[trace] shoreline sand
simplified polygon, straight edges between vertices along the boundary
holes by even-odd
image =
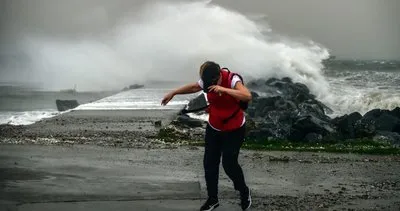
[[[51,144],[88,144],[111,145],[117,145],[135,147],[135,142],[144,145],[151,141],[154,145],[155,137],[160,127],[167,125],[174,119],[179,110],[162,110],[152,109],[150,110],[76,110],[59,115],[51,118],[45,119],[30,125],[13,126],[11,125],[0,125],[0,142],[5,143],[32,144],[42,144],[46,145]],[[155,123],[160,122],[161,126]]]

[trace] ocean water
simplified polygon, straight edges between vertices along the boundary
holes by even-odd
[[[26,125],[31,124],[44,118],[49,118],[63,113],[58,111],[55,103],[57,99],[66,100],[76,100],[81,104],[85,104],[94,102],[107,96],[112,96],[115,92],[95,92],[67,93],[56,91],[45,91],[29,86],[18,84],[0,83],[0,124]]]
[[[55,99],[77,99],[81,105],[72,110],[108,110],[141,109],[181,109],[188,103],[190,99],[201,93],[176,96],[167,106],[160,106],[161,100],[165,94],[172,90],[171,87],[163,88],[144,88],[125,91],[116,94],[101,92],[91,92],[72,94],[65,93],[33,90],[29,88],[5,86],[0,86],[0,124],[7,124],[22,125],[31,124],[44,118],[49,118],[61,114],[56,108]],[[340,64],[344,61],[338,60],[329,64],[323,69],[324,75],[329,85],[329,97],[319,97],[319,99],[331,108],[334,112],[329,116],[333,117],[346,114],[357,111],[363,114],[372,109],[378,108],[383,109],[393,109],[400,106],[400,62],[392,61],[346,61],[346,65]],[[208,116],[200,116],[192,115],[192,117],[204,119]],[[197,81],[196,77],[193,81]]]
[[[26,80],[44,85],[40,90],[14,83],[0,84],[0,124],[31,124],[41,119],[59,115],[55,106],[55,99],[77,99],[82,105],[75,109],[84,110],[99,109],[103,110],[120,109],[181,109],[194,95],[178,96],[165,107],[160,105],[162,97],[174,87],[198,80],[198,66],[206,60],[213,60],[243,75],[246,81],[256,78],[289,77],[295,81],[306,84],[317,98],[333,110],[332,117],[356,111],[363,113],[375,108],[392,109],[400,104],[399,86],[400,82],[400,63],[396,61],[326,60],[331,56],[329,50],[321,43],[284,36],[270,28],[264,17],[247,16],[213,4],[209,0],[199,2],[174,2],[150,3],[132,17],[126,17],[106,35],[94,38],[89,36],[78,40],[32,34],[26,34],[20,43],[19,51],[23,52],[23,59],[13,58],[11,62],[1,61],[0,66],[6,73],[17,72],[20,80]],[[97,90],[118,90],[133,82],[146,84],[145,88],[110,94],[98,94]],[[69,84],[78,84],[79,88],[86,91],[73,96],[57,92]],[[5,74],[7,80],[16,79],[12,74]]]
[[[370,110],[377,108],[382,109],[393,109],[400,106],[400,61],[354,61],[337,61],[333,64],[327,64],[327,69],[324,75],[328,80],[330,88],[330,92],[329,97],[319,99],[324,102],[334,110],[333,116],[343,115],[348,113],[357,111],[364,114]]]

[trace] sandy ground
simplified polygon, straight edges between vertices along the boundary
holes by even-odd
[[[53,118],[45,119],[32,125],[22,126],[16,126],[0,125],[0,143],[25,144],[33,144],[52,145],[57,144],[61,145],[70,144],[92,144],[104,146],[110,146],[144,148],[164,147],[154,138],[160,127],[155,122],[160,122],[162,126],[168,125],[174,118],[179,110],[110,110],[106,111],[100,110],[78,110],[57,116]]]
[[[81,111],[69,113],[28,126],[18,127],[0,126],[0,210],[165,210],[198,210],[206,195],[202,164],[203,148],[176,146],[172,148],[150,147],[162,144],[151,141],[157,128],[153,122],[160,120],[166,125],[176,111],[158,111],[149,113],[137,111],[112,111],[108,112],[92,111]],[[291,152],[261,152],[243,150],[240,155],[240,160],[253,196],[253,206],[251,210],[400,210],[400,156],[373,156],[369,155]],[[221,207],[216,210],[240,210],[238,197],[221,166],[219,187]]]

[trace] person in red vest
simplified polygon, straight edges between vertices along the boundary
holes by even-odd
[[[238,162],[238,156],[245,137],[245,119],[244,112],[239,102],[249,102],[252,98],[251,94],[237,74],[234,74],[224,68],[222,70],[216,62],[208,61],[200,66],[200,80],[196,82],[185,85],[165,95],[160,104],[165,105],[176,95],[183,94],[195,93],[202,90],[207,93],[207,98],[209,105],[208,109],[209,117],[205,135],[205,148],[203,164],[204,166],[208,197],[207,201],[200,208],[201,211],[209,211],[214,209],[219,206],[218,195],[218,182],[220,159],[222,154],[222,164],[226,173],[233,182],[235,190],[240,192],[241,204],[242,210],[247,210],[251,205],[251,200],[250,189],[246,184],[242,169]]]

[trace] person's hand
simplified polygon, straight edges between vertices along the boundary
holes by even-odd
[[[161,105],[165,106],[166,105],[167,105],[170,100],[174,97],[174,93],[170,92],[172,93],[168,93],[167,96],[166,94],[162,100]]]
[[[218,93],[220,96],[222,93],[226,93],[227,89],[227,88],[217,85],[213,85],[208,88],[211,93],[212,91]]]

